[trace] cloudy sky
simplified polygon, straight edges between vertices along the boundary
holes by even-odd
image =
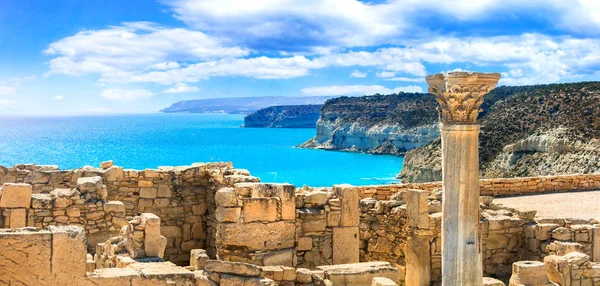
[[[594,0],[446,0],[399,0],[377,1],[341,0],[199,0],[124,1],[120,0],[59,1],[4,0],[0,6],[0,114],[21,115],[56,115],[155,112],[178,100],[215,97],[353,95],[427,90],[423,78],[428,74],[453,70],[496,71],[503,73],[501,84],[511,85],[600,80],[600,1]]]

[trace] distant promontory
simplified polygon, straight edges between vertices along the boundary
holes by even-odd
[[[164,109],[159,112],[170,113],[218,113],[241,114],[249,114],[263,108],[275,106],[306,105],[318,105],[322,104],[328,99],[333,98],[330,96],[316,96],[298,97],[276,96],[267,96],[263,97],[246,97],[224,98],[216,98],[179,101]]]
[[[297,105],[275,106],[264,108],[247,115],[244,119],[244,127],[275,128],[315,128],[316,123],[319,118],[322,105]]]

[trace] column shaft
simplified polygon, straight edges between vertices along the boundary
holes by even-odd
[[[443,286],[474,285],[478,286],[482,285],[482,266],[479,227],[479,174],[478,145],[479,125],[475,124],[456,125],[452,124],[447,125],[441,124],[442,146],[443,206],[442,231],[443,246],[442,251],[442,268]]]

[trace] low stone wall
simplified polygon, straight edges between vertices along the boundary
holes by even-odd
[[[548,176],[533,177],[511,178],[480,179],[480,191],[482,196],[495,196],[493,197],[522,195],[552,192],[577,191],[594,190],[600,189],[600,174],[578,174],[574,175]],[[373,198],[379,200],[388,200],[393,194],[411,189],[417,189],[431,191],[442,188],[442,182],[429,182],[427,183],[407,183],[386,185],[364,186],[358,187],[360,190],[360,199]]]

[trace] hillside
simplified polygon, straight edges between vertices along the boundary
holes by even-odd
[[[274,106],[261,109],[244,117],[244,127],[280,128],[315,128],[318,119],[320,115],[320,110],[323,105],[288,105],[284,106]]]
[[[316,136],[303,144],[299,147],[331,150],[339,150],[365,152],[375,154],[402,154],[408,150],[427,144],[439,134],[435,109],[436,102],[431,95],[416,93],[401,93],[399,94],[363,96],[359,97],[341,97],[327,100],[323,106],[320,117],[317,123]]]
[[[226,98],[219,98],[203,99],[179,101],[164,109],[159,112],[172,113],[219,113],[242,114],[249,114],[260,109],[272,106],[291,105],[299,105],[322,104],[331,97],[327,96],[288,97],[282,96],[272,96],[268,97],[248,97]]]
[[[485,102],[489,110],[481,115],[480,155],[480,168],[482,177],[515,177],[577,173],[591,173],[600,172],[600,88],[600,82],[585,82],[581,83],[558,84],[518,87],[499,87],[490,94],[502,94],[506,99],[495,102]],[[441,142],[438,138],[430,143],[407,153],[405,157],[403,169],[399,177],[406,181],[416,182],[441,180],[441,161],[440,152]]]

